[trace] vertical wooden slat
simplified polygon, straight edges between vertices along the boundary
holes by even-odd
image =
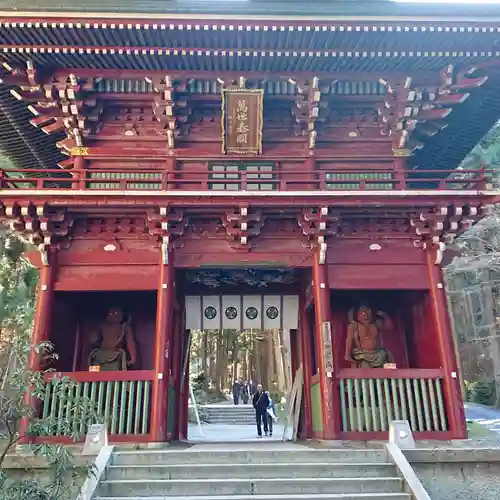
[[[109,382],[105,382],[105,392],[104,415],[104,422],[105,424],[107,429],[110,429],[110,422],[111,406],[112,392],[113,394],[112,388],[113,382],[107,381]]]
[[[72,416],[72,432],[76,435],[80,435],[80,431],[79,427],[80,421],[79,422],[80,417],[80,413],[79,409],[80,407],[81,395],[83,384],[79,383],[76,383],[75,390],[75,395],[74,410]]]
[[[431,411],[432,416],[433,420],[433,431],[440,431],[439,423],[438,410],[436,402],[435,387],[433,379],[428,379],[428,389],[430,397]]]
[[[111,411],[110,434],[118,434],[119,423],[120,405],[120,396],[121,384],[118,380],[113,383],[113,401]]]
[[[363,410],[364,422],[364,431],[368,432],[373,430],[370,420],[370,403],[367,383],[367,379],[363,378],[361,381],[362,399]]]
[[[73,426],[74,418],[73,420],[72,410],[73,402],[75,395],[74,391],[79,387],[72,385],[67,387],[67,398],[65,406],[65,428],[69,430],[69,429],[73,430]]]
[[[377,401],[375,395],[375,382],[373,379],[369,379],[368,384],[369,382],[369,389],[371,409],[372,419],[372,427],[374,431],[378,431],[380,428],[377,417]]]
[[[105,393],[104,391],[106,382],[100,381],[102,382],[97,382],[96,381],[98,394],[97,399],[97,404],[96,408],[98,416],[99,419],[104,416],[104,397]]]
[[[128,406],[127,411],[127,415],[126,434],[132,434],[133,417],[134,401],[134,397],[135,381],[130,381],[129,383]]]
[[[63,417],[65,410],[65,406],[67,385],[65,381],[60,381],[58,386],[57,397],[58,400],[56,418],[56,435],[62,435],[63,423]]]
[[[443,398],[442,391],[441,379],[436,379],[436,388],[439,414],[441,423],[441,430],[446,432],[447,428],[447,423]]]
[[[426,383],[425,379],[420,379],[420,387],[421,391],[424,410],[425,424],[425,431],[431,431],[432,429],[430,414],[429,407],[429,400]]]
[[[142,434],[148,433],[149,429],[149,401],[151,386],[151,382],[146,380],[145,385],[145,389],[143,406],[142,421]]]
[[[121,382],[121,394],[119,414],[119,423],[118,434],[125,434],[125,425],[126,407],[126,403],[128,387],[129,383],[127,382]]]
[[[86,408],[85,410],[80,412],[80,416],[79,420],[80,422],[79,429],[79,433],[81,434],[85,434],[87,429],[86,428]],[[82,394],[82,398],[86,401],[84,407],[85,408],[89,401],[89,394],[90,386],[89,382],[84,382],[83,387]]]
[[[44,420],[47,419],[49,414],[50,414],[51,404],[50,405],[53,387],[52,381],[48,381],[46,384],[43,405],[42,417]]]
[[[348,398],[349,419],[350,427],[349,431],[354,431],[355,429],[354,403],[353,396],[353,380],[348,378],[347,382]]]
[[[398,389],[400,399],[401,403],[402,417],[403,420],[408,420],[408,415],[406,398],[405,391],[404,383],[403,379],[397,379]]]
[[[416,412],[418,424],[418,431],[424,431],[423,414],[422,402],[421,401],[419,381],[416,379],[412,379],[415,399]]]
[[[362,417],[361,401],[360,386],[359,379],[354,379],[354,393],[356,405],[357,428],[356,430],[359,432],[363,432]]]
[[[397,384],[395,379],[391,379],[391,390],[395,420],[399,420],[401,419],[400,414],[400,408],[398,394],[398,389]]]
[[[51,405],[49,421],[50,435],[55,435],[55,429],[54,427],[56,420],[58,389],[60,381],[58,380],[52,380],[52,390]]]
[[[408,402],[408,406],[410,418],[410,423],[412,431],[415,432],[417,429],[417,422],[415,412],[414,400],[412,388],[411,379],[407,378],[405,382],[406,382],[406,386]]]
[[[348,422],[347,415],[345,397],[346,399],[346,389],[345,380],[342,378],[340,381],[340,390],[341,408],[342,426],[342,430],[345,432],[349,430],[348,427]]]
[[[385,417],[385,412],[384,408],[385,404],[384,397],[382,381],[381,379],[376,379],[376,387],[378,403],[380,416],[381,428],[382,431],[388,431],[388,426],[387,421]]]
[[[137,381],[137,388],[135,402],[135,406],[134,429],[134,434],[139,434],[140,424],[140,420],[142,400],[141,398],[142,394],[143,385],[144,381]]]
[[[386,379],[384,379],[384,394],[387,413],[388,424],[390,425],[390,423],[393,419],[393,415],[391,406],[391,402],[389,385],[389,381]]]

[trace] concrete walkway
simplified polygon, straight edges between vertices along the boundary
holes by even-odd
[[[261,439],[257,439],[257,433],[255,424],[244,425],[224,424],[202,424],[202,435],[197,424],[190,424],[188,428],[188,441],[201,442],[228,442],[281,441],[283,433],[283,424],[278,423],[274,425],[273,433],[273,437],[264,437]],[[287,434],[287,439],[291,439],[291,429]]]
[[[489,430],[498,434],[500,434],[500,409],[485,406],[473,403],[464,403],[465,411],[467,420],[469,420],[484,426]]]

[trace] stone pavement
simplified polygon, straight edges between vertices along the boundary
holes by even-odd
[[[485,426],[489,430],[498,434],[500,434],[500,409],[485,406],[473,403],[467,403],[464,405],[467,419]]]
[[[241,425],[227,424],[202,424],[202,430],[203,434],[202,436],[197,424],[190,424],[188,430],[188,441],[201,442],[234,442],[243,441],[247,442],[258,441],[281,441],[283,432],[283,424],[278,423],[274,425],[273,436],[260,439],[257,438],[256,424]],[[287,433],[287,439],[291,439],[291,429]]]

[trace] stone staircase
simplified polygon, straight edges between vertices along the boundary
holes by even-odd
[[[168,499],[189,500],[299,500],[307,496],[308,500],[410,500],[411,496],[403,491],[403,480],[398,476],[395,466],[389,463],[385,449],[371,450],[359,449],[315,450],[303,446],[284,443],[256,445],[248,443],[255,451],[245,451],[221,445],[199,445],[183,450],[172,449],[121,451],[114,452],[92,500],[164,500]]]
[[[203,408],[208,422],[212,424],[225,424],[242,425],[255,424],[255,410],[251,404],[245,405],[231,405],[208,405]]]

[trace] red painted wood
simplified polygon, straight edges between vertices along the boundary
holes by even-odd
[[[157,276],[158,270],[157,266],[120,265],[90,265],[88,266],[66,266],[59,269],[57,280],[54,286],[56,291],[145,291],[155,290],[157,286]]]
[[[173,348],[172,366],[173,380],[172,384],[175,389],[175,406],[173,440],[178,440],[180,436],[181,422],[181,407],[182,403],[181,384],[182,370],[183,348],[184,318],[185,311],[184,296],[179,301],[179,308],[176,312],[174,325]]]
[[[177,149],[179,157],[193,155],[204,157],[204,162],[190,168],[184,167],[174,171],[163,166],[163,170],[138,168],[126,170],[130,173],[143,174],[160,174],[160,179],[121,179],[114,181],[106,181],[113,186],[104,189],[109,191],[125,189],[132,189],[132,184],[146,185],[157,182],[158,187],[148,188],[154,190],[166,189],[206,190],[208,183],[231,185],[243,190],[242,185],[255,186],[262,184],[262,180],[252,178],[253,173],[248,173],[244,170],[240,171],[238,179],[209,179],[210,172],[205,162],[211,156],[209,151],[192,150],[184,151]],[[392,183],[392,190],[403,189],[418,189],[422,182],[433,183],[432,189],[438,190],[449,189],[484,189],[486,180],[491,172],[483,169],[461,171],[469,175],[467,179],[445,178],[444,173],[452,174],[454,170],[440,171],[441,177],[437,177],[434,171],[419,170],[421,177],[416,180],[410,177],[411,172],[399,172],[397,179],[348,180],[348,183],[353,185],[352,189],[363,191],[367,189],[366,184],[378,186],[380,190],[387,190],[387,184]],[[265,184],[273,184],[275,190],[280,191],[298,190],[297,186],[310,191],[344,189],[347,180],[340,178],[326,180],[326,171],[311,170],[311,165],[306,163],[299,169],[276,171],[276,179],[265,179]],[[23,186],[29,185],[31,189],[43,189],[72,188],[84,185],[80,177],[63,178],[51,177],[55,171],[46,169],[32,169],[33,173],[40,173],[46,176],[25,178],[22,170],[11,170],[12,177],[0,179],[0,188],[11,187],[18,181]],[[332,167],[327,173],[336,174],[345,174],[347,169],[352,174],[362,175],[366,173],[388,174],[394,172],[393,168],[361,168],[353,166],[349,168]],[[88,191],[92,191],[92,183],[102,183],[102,181],[91,179],[90,173],[106,175],[123,173],[124,169],[119,167],[111,169],[102,169],[92,168],[78,171],[86,174],[85,185]],[[142,152],[136,147],[129,150],[121,145],[120,154],[128,158],[135,157],[143,161],[147,154],[151,155],[150,149]],[[282,150],[277,149],[259,158],[259,162],[275,161],[280,160],[283,153],[290,154],[290,147]],[[166,161],[169,152],[153,147],[157,154]],[[220,136],[214,146],[220,148]],[[97,154],[95,148],[88,156]],[[229,159],[222,159],[221,163],[227,163]],[[118,161],[121,156],[113,155]],[[14,176],[19,172],[19,177]],[[304,154],[304,160],[308,157]]]
[[[151,434],[131,434],[123,435],[112,434],[108,435],[109,444],[128,443],[145,443],[153,441]],[[36,444],[58,444],[69,445],[84,442],[85,440],[85,434],[75,441],[71,437],[63,436],[52,436],[36,437],[33,442]]]
[[[426,290],[429,286],[428,276],[426,275],[424,266],[394,265],[375,265],[365,264],[361,265],[351,264],[343,265],[328,265],[329,284],[332,289],[345,290],[392,290],[396,289],[405,290]]]
[[[412,323],[410,331],[407,339],[410,362],[412,367],[426,369],[441,366],[441,358],[438,338],[435,332],[435,328],[429,325],[430,300],[428,291],[417,295],[411,311]]]
[[[153,381],[155,378],[155,370],[128,370],[126,371],[113,371],[91,372],[84,371],[68,372],[50,372],[44,374],[44,379],[48,381],[61,378],[66,377],[77,382],[105,382],[140,381]]]
[[[339,400],[339,389],[334,377],[327,377],[325,362],[325,356],[322,327],[323,322],[331,322],[330,313],[330,291],[328,283],[328,273],[325,265],[319,264],[319,255],[315,254],[313,258],[313,287],[316,322],[316,340],[318,348],[318,361],[320,381],[323,427],[323,438],[329,440],[337,439],[340,431],[340,413],[337,406]]]
[[[189,399],[190,363],[188,362],[187,364],[185,377],[183,382],[182,391],[182,400],[180,424],[180,439],[188,439],[188,409]]]
[[[467,431],[464,406],[459,383],[457,364],[455,357],[452,335],[452,331],[449,318],[444,288],[444,280],[440,266],[435,264],[435,248],[426,250],[427,265],[430,287],[430,315],[434,331],[438,339],[444,376],[443,386],[445,395],[445,401],[450,430],[454,439],[467,439]]]
[[[305,301],[305,294],[301,293],[299,297],[299,337],[301,344],[301,350],[304,379],[303,401],[304,413],[304,422],[305,438],[312,438],[312,422],[311,399],[311,347],[309,341],[310,327]]]
[[[174,269],[172,263],[164,264],[160,252],[157,309],[157,316],[155,340],[155,358],[154,363],[156,375],[153,385],[151,416],[151,432],[153,441],[158,442],[164,441],[167,437],[168,431],[168,417],[170,377],[170,366],[172,349],[174,294]]]
[[[401,233],[392,232],[381,235],[369,230],[368,222],[361,232],[351,236],[347,234],[344,238],[333,238],[328,242],[327,259],[329,266],[336,265],[358,265],[360,270],[358,274],[363,274],[364,265],[377,266],[399,265],[412,266],[425,266],[425,256],[421,249],[414,247],[412,234],[404,231],[404,227],[401,227]],[[370,245],[380,245],[380,250],[370,250]]]
[[[373,441],[387,441],[389,437],[389,432],[385,431],[362,432],[354,431],[340,432],[340,439],[344,440]],[[453,434],[450,432],[424,431],[426,432],[416,432],[412,433],[415,440],[449,440],[453,439]]]
[[[50,331],[54,293],[54,280],[56,261],[55,254],[51,253],[48,256],[50,265],[43,266],[41,269],[38,287],[38,297],[35,314],[34,323],[31,339],[31,349],[29,357],[29,369],[34,372],[38,371],[43,368],[41,364],[41,359],[35,348],[39,343],[50,340]],[[29,416],[24,416],[20,423],[19,434],[21,436],[20,443],[25,443],[31,439],[25,436],[29,428]],[[28,406],[39,407],[40,401],[32,397],[29,390],[24,395],[24,404]]]
[[[338,378],[365,379],[381,379],[385,378],[390,379],[404,378],[419,379],[436,379],[445,377],[442,369],[391,369],[375,368],[371,369],[357,368],[346,368],[338,371],[337,376]]]

